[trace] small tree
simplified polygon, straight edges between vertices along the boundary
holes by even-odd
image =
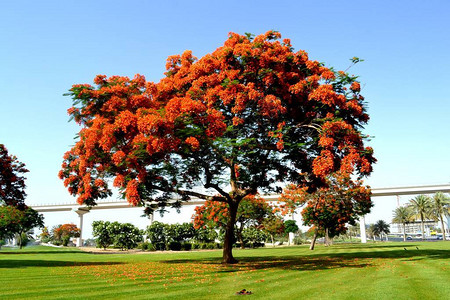
[[[382,235],[385,234],[387,239],[387,234],[391,233],[390,232],[390,229],[388,224],[383,220],[378,220],[374,225],[372,230],[374,235],[376,236],[377,234],[380,238],[380,242],[382,239]]]
[[[242,240],[244,243],[249,245],[254,248],[257,247],[263,246],[265,241],[268,237],[261,229],[253,226],[245,228],[242,232]]]
[[[0,206],[0,240],[9,239],[13,238],[18,231],[18,224],[22,216],[23,212],[15,207],[11,206]]]
[[[116,222],[112,222],[109,226],[111,233],[114,238],[114,246],[121,249],[121,250],[130,249],[137,247],[138,243],[143,242],[143,234],[141,230],[130,223],[123,223],[123,224]]]
[[[152,224],[147,227],[146,232],[147,237],[155,247],[158,250],[165,250],[168,242],[166,234],[168,225],[157,221],[153,221]]]
[[[322,187],[311,193],[305,188],[294,185],[288,185],[279,199],[281,206],[282,213],[286,214],[291,213],[299,207],[305,206],[302,211],[303,224],[314,228],[315,234],[309,249],[314,250],[314,244],[320,232],[323,231],[327,244],[330,243],[330,238],[346,232],[348,225],[355,225],[358,217],[365,214],[369,213],[373,204],[370,197],[371,193],[370,188],[363,185],[362,180],[352,180],[349,172],[338,172],[331,175],[326,178],[327,187]]]
[[[195,231],[194,227],[192,223],[186,223],[180,224],[176,223],[178,224],[172,224],[164,226],[164,231],[163,229],[164,234],[166,237],[167,242],[171,242],[173,241],[182,243],[181,242],[189,240],[194,237],[195,233]]]
[[[26,195],[25,190],[25,177],[22,175],[29,171],[25,168],[25,164],[19,161],[16,156],[9,155],[8,151],[4,145],[0,143],[0,204],[7,205],[16,206],[24,210],[24,203]]]
[[[93,235],[95,238],[97,248],[103,248],[105,251],[107,247],[109,247],[114,242],[114,238],[111,233],[109,229],[110,229],[110,224],[112,224],[108,221],[95,221],[92,223],[93,231]]]
[[[39,235],[40,241],[44,243],[48,243],[51,239],[51,235],[48,229],[48,227],[43,227],[41,234]]]
[[[71,224],[64,224],[60,225],[53,229],[53,236],[56,241],[64,246],[67,246],[71,238],[80,236],[80,230],[75,224],[69,223]]]
[[[235,235],[240,243],[242,248],[245,248],[245,244],[243,239],[242,232],[245,228],[254,227],[261,227],[262,223],[264,219],[272,216],[274,208],[262,198],[257,196],[249,196],[242,200],[238,209],[236,217]],[[217,201],[206,201],[204,205],[195,208],[195,213],[193,216],[194,228],[198,229],[204,226],[214,229],[225,230],[229,215],[228,204]]]
[[[272,215],[272,216],[263,220],[262,224],[262,228],[263,232],[264,232],[270,236],[271,240],[273,246],[275,246],[275,238],[274,240],[275,235],[284,233],[285,227],[284,228],[284,223],[282,218],[276,215]]]
[[[297,225],[295,220],[287,220],[284,222],[285,232],[285,233],[289,235],[289,233],[296,233],[299,229],[299,227]],[[290,240],[288,236],[288,241],[290,246]]]
[[[423,241],[425,237],[425,231],[424,222],[425,218],[431,217],[432,213],[431,201],[430,197],[423,195],[419,195],[409,201],[409,207],[412,211],[415,218],[420,218],[421,223],[421,227],[422,235],[421,237]]]
[[[406,241],[406,224],[410,223],[414,221],[413,215],[411,209],[408,207],[399,207],[394,210],[394,214],[392,222],[398,224],[402,224],[403,234],[403,240]]]
[[[18,243],[21,250],[23,246],[22,239],[24,235],[35,227],[44,227],[44,220],[43,216],[33,209],[28,207],[24,205],[22,208],[23,210],[13,206],[0,206],[0,237],[7,238],[11,238],[17,235]]]

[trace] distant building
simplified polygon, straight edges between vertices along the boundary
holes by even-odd
[[[415,222],[406,224],[405,229],[407,235],[417,235],[422,234],[421,224],[420,220],[416,220]],[[430,232],[434,230],[435,229],[439,229],[440,231],[441,227],[440,222],[435,221],[431,220],[425,220],[424,222],[425,236],[431,236]],[[390,226],[391,230],[391,234],[395,234],[402,235],[403,233],[403,225],[401,224],[397,224],[391,223]],[[448,232],[447,225],[446,227],[446,232]]]

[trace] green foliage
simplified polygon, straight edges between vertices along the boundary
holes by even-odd
[[[62,245],[64,246],[68,246],[68,244],[70,240],[70,236],[66,236],[68,235],[62,237]]]
[[[284,223],[284,229],[285,233],[290,233],[290,232],[294,233],[298,231],[299,229],[299,227],[297,225],[295,220],[286,220]]]
[[[268,238],[268,235],[261,230],[255,227],[247,227],[249,228],[245,228],[242,232],[242,236],[244,244],[244,245],[248,245],[253,248],[259,247],[264,245],[265,240]]]
[[[50,242],[51,238],[51,236],[48,230],[48,227],[43,227],[41,234],[39,236],[41,242],[46,243]]]
[[[107,221],[95,221],[92,223],[93,231],[93,236],[95,237],[96,241],[96,245],[98,248],[102,248],[106,249],[108,247],[113,244],[114,238],[111,231],[110,231],[109,227],[111,223]]]
[[[141,230],[130,223],[109,222],[99,221],[93,221],[93,234],[96,239],[97,247],[101,247],[105,249],[111,245],[122,250],[136,248],[143,239],[143,233]]]
[[[181,245],[185,242],[192,240],[196,238],[197,231],[193,227],[192,223],[174,224],[167,224],[155,221],[150,225],[148,226],[145,232],[148,238],[155,246],[156,250],[166,250],[171,248],[170,244],[173,242],[177,242]],[[208,233],[201,231],[202,237],[207,239]]]
[[[154,246],[155,250],[162,251],[166,250],[166,243],[164,242],[158,242],[154,243]]]
[[[188,251],[192,249],[192,244],[188,242],[183,242],[182,245],[182,250]]]
[[[141,242],[143,243],[139,243],[138,248],[139,249],[143,250],[144,251],[156,251],[156,250],[153,244],[152,244],[148,242]]]
[[[380,236],[383,234],[385,234],[386,235],[390,233],[389,225],[384,221],[382,220],[378,220],[373,226],[371,230],[373,234],[373,235],[382,237]]]
[[[161,243],[166,244],[167,239],[166,234],[168,225],[157,221],[154,221],[152,224],[147,227],[146,231],[147,239],[149,239],[155,246]],[[159,250],[165,250],[163,249],[159,249],[159,247],[156,247],[158,251]]]
[[[113,246],[122,250],[135,248],[143,239],[143,232],[132,224],[130,223],[124,223],[112,222],[109,226],[111,234],[113,237]]]
[[[215,230],[211,228],[207,227],[205,228],[200,228],[195,230],[194,240],[200,243],[204,243],[213,242],[218,238],[218,234],[217,234],[216,230]]]
[[[182,248],[182,244],[178,241],[172,241],[168,243],[168,249],[174,251],[180,251]]]
[[[293,244],[295,245],[299,245],[306,244],[308,242],[306,238],[302,236],[295,236],[293,240]]]
[[[20,248],[22,248],[22,234],[26,233],[36,227],[42,228],[44,225],[44,220],[43,216],[33,209],[29,207],[22,208],[23,210],[13,206],[0,206],[0,239],[13,238],[17,234],[18,239]]]

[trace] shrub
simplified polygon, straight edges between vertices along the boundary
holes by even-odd
[[[148,244],[150,243],[146,242],[141,242],[143,243],[139,243],[137,247],[138,249],[146,251],[148,248]]]
[[[184,242],[183,244],[182,242],[182,248],[180,249],[187,251],[191,250],[193,245],[192,244],[188,242]]]
[[[264,242],[267,238],[267,234],[265,233],[261,230],[255,227],[247,227],[249,228],[245,228],[242,232],[242,238],[246,247],[261,247],[261,245],[264,245]]]
[[[158,242],[153,244],[156,251],[157,250],[162,251],[166,250],[166,244],[163,242]]]
[[[108,225],[108,229],[113,237],[114,241],[114,246],[123,250],[126,249],[131,249],[136,247],[143,239],[142,231],[130,223],[122,223],[115,222]]]
[[[215,230],[208,227],[204,228],[200,228],[196,230],[195,229],[195,233],[193,237],[194,240],[200,243],[203,243],[214,242],[215,240],[218,236],[217,232]]]
[[[156,250],[154,245],[148,242],[143,242],[138,245],[138,249],[140,249],[144,251],[154,251]]]
[[[180,251],[182,247],[182,244],[180,242],[176,241],[170,241],[168,245],[168,249],[174,251]]]
[[[206,247],[205,249],[218,249],[219,245],[218,243],[206,243],[206,245],[205,243]]]
[[[145,233],[146,233],[147,237],[151,242],[152,244],[156,245],[162,243],[166,244],[167,240],[167,236],[166,235],[168,230],[167,229],[168,225],[157,221],[155,221],[150,225],[148,226]],[[165,250],[163,249],[159,249],[157,246],[157,250]]]
[[[103,248],[105,249],[110,246],[113,242],[113,237],[109,227],[111,223],[107,221],[95,221],[92,223],[93,231],[93,235],[96,239],[96,247],[99,248]]]
[[[68,244],[70,240],[70,236],[62,236],[62,245],[64,246],[68,246]]]
[[[306,239],[303,238],[299,236],[295,236],[293,241],[294,245],[301,245],[305,243],[307,243]]]
[[[257,248],[266,246],[265,245],[265,243],[263,242],[255,242],[251,244],[252,248]]]

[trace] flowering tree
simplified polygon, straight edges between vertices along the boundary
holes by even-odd
[[[256,37],[231,33],[225,43],[214,52],[197,60],[189,51],[168,58],[166,76],[157,83],[146,82],[143,76],[137,75],[133,78],[96,76],[94,86],[85,84],[73,86],[69,94],[73,97],[74,105],[69,111],[70,116],[82,126],[76,145],[66,153],[60,175],[71,194],[76,195],[80,204],[95,205],[96,200],[110,195],[107,178],[112,178],[114,186],[118,187],[125,198],[133,205],[166,204],[177,193],[180,197],[171,204],[177,206],[193,197],[226,203],[229,209],[222,260],[227,263],[236,262],[232,254],[232,244],[237,211],[241,201],[247,196],[269,191],[279,191],[278,181],[288,181],[314,188],[323,185],[325,176],[339,169],[348,172],[355,171],[361,175],[370,174],[373,161],[372,149],[364,147],[361,129],[368,119],[356,77],[324,67],[321,63],[309,59],[305,51],[295,52],[288,38],[280,41],[281,34],[272,31]]]
[[[268,234],[271,238],[272,245],[275,246],[275,243],[274,236],[278,234],[282,234],[285,230],[285,225],[283,219],[278,215],[273,215],[268,218],[264,219],[262,226],[263,231]]]
[[[75,237],[79,237],[81,232],[79,228],[74,224],[70,223],[71,224],[63,224],[56,227],[52,230],[53,239],[58,242],[63,244],[63,246],[67,246],[70,239],[70,238]]]
[[[244,244],[242,233],[244,229],[253,226],[261,228],[265,218],[272,216],[274,208],[261,197],[248,196],[242,200],[238,208],[236,215],[236,222],[235,233],[243,249],[245,242]],[[196,207],[193,217],[194,228],[199,229],[206,226],[212,229],[220,229],[225,230],[230,216],[228,204],[224,202],[216,201],[206,201],[204,205]]]
[[[19,161],[15,156],[9,155],[8,151],[4,145],[0,143],[0,204],[11,205],[20,207],[24,210],[24,203],[26,195],[25,190],[25,178],[23,174],[29,171],[25,168],[25,164]]]
[[[314,192],[309,194],[305,187],[298,187],[290,184],[280,198],[282,213],[291,213],[298,207],[305,206],[302,211],[302,216],[304,225],[314,226],[314,236],[312,240],[310,249],[313,251],[316,239],[320,233],[324,233],[328,243],[330,237],[346,232],[348,224],[355,225],[357,217],[369,213],[373,205],[370,198],[371,192],[369,187],[364,186],[361,180],[351,180],[349,174],[339,172],[327,177],[326,181],[327,185],[318,189]]]

